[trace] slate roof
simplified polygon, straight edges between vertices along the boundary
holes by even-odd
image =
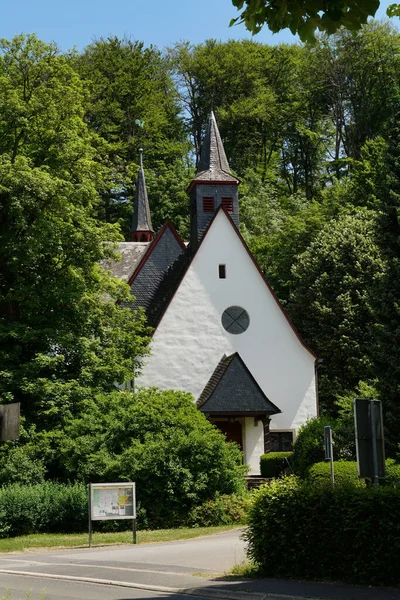
[[[270,401],[264,393],[238,353],[237,352],[229,356],[224,355],[210,378],[197,402],[198,408],[204,413],[223,415],[232,414],[245,416],[249,415],[276,414],[281,412],[279,408]]]
[[[101,262],[104,268],[111,271],[114,277],[122,280],[126,283],[128,283],[142,259],[148,247],[151,242],[119,242],[117,253],[121,255],[121,261],[116,261],[108,260]]]
[[[142,231],[149,231],[153,232],[148,198],[144,172],[142,164],[142,155],[140,155],[140,160],[141,164],[136,184],[136,192],[134,202],[134,209],[131,232]]]
[[[239,180],[231,174],[229,165],[215,118],[214,113],[211,112],[202,146],[200,161],[197,172],[193,181],[199,182],[201,181],[205,182],[212,181],[235,183],[238,184]]]
[[[171,285],[175,286],[175,281],[176,264],[186,249],[182,241],[170,222],[167,221],[157,235],[145,256],[141,262],[137,267],[134,275],[129,282],[131,286],[131,293],[135,296],[136,300],[135,305],[141,306],[145,308],[147,313],[149,323],[153,324],[154,316],[164,309],[164,302],[169,302]]]

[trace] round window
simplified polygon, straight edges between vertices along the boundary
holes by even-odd
[[[227,308],[222,315],[221,321],[223,326],[226,331],[232,334],[240,334],[247,330],[250,322],[249,316],[246,310],[238,306],[232,306]]]

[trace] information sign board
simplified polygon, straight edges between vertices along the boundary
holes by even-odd
[[[91,520],[124,519],[131,519],[136,518],[135,483],[130,482],[126,483],[110,483],[90,484],[91,500]]]

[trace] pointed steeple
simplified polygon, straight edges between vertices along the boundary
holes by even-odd
[[[197,172],[187,191],[190,196],[191,211],[190,244],[191,251],[195,251],[216,211],[221,207],[227,212],[235,225],[239,228],[239,215],[238,192],[239,179],[232,175],[215,118],[214,113],[211,111],[202,147],[201,155]]]
[[[140,167],[138,177],[136,183],[136,191],[134,203],[134,211],[131,229],[131,240],[137,242],[150,242],[154,237],[154,232],[152,227],[150,211],[143,167],[143,151],[140,147],[139,151],[140,157]]]
[[[229,164],[227,159],[213,111],[211,111],[202,147],[200,160],[194,181],[213,181],[238,183],[238,179],[231,174]]]

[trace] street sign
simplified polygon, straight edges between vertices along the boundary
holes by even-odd
[[[330,426],[325,426],[324,429],[324,438],[325,456],[325,460],[331,460],[332,456],[332,431]]]
[[[385,462],[384,437],[382,411],[382,406],[380,401],[371,399],[360,399],[354,398],[354,410],[358,472],[360,478],[373,478],[376,485],[378,484],[378,478],[385,477]]]
[[[334,472],[333,453],[332,430],[330,426],[324,426],[324,439],[325,455],[325,459],[330,461],[330,465],[331,479],[332,486],[334,486]]]

